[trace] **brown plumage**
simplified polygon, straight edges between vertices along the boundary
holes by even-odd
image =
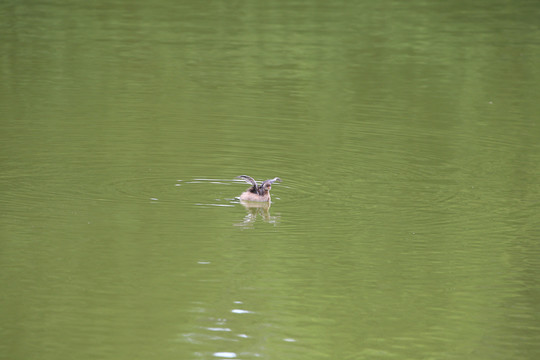
[[[240,195],[240,200],[254,202],[269,202],[271,199],[270,192],[271,186],[273,182],[281,182],[281,179],[277,177],[262,182],[261,185],[257,185],[257,183],[252,177],[245,175],[241,175],[236,178],[240,178],[252,185],[252,186]]]

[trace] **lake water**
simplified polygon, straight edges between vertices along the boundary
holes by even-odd
[[[7,1],[0,5],[0,359],[438,359],[539,359],[540,351],[540,5],[533,1],[295,1],[60,1]],[[261,181],[278,176],[284,181],[272,187],[272,204],[268,207],[245,207],[236,197],[249,186],[234,177],[245,173]]]

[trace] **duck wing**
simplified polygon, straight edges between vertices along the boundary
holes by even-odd
[[[271,184],[276,181],[281,182],[281,179],[277,177],[273,178],[275,179],[269,179],[262,182],[258,189],[258,193],[261,195],[265,194],[264,193],[265,185],[267,184]]]
[[[275,177],[275,178],[263,181],[261,185],[262,188],[265,185],[263,184],[269,183],[271,184],[277,181],[277,182],[281,182],[282,181],[279,177]]]
[[[237,176],[237,178],[243,179],[243,180],[252,185],[256,188],[258,187],[256,182],[252,177],[245,175],[239,175],[241,176]]]

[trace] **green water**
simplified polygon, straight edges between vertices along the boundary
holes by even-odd
[[[0,12],[0,359],[536,359],[540,358],[540,28],[540,5],[532,1],[365,1],[106,1],[4,1]],[[249,186],[234,177],[243,173],[261,180],[278,176],[284,181],[272,187],[272,207],[244,207],[236,197]]]

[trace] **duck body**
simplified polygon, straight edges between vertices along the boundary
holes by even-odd
[[[249,188],[248,190],[242,193],[239,198],[243,201],[258,202],[268,202],[272,199],[271,198],[269,191],[262,195],[260,195],[256,192],[252,192]]]
[[[237,177],[240,178],[253,185],[239,196],[241,201],[256,202],[270,202],[271,200],[270,191],[272,183],[277,181],[281,183],[281,179],[277,177],[273,179],[265,180],[259,186],[253,178],[246,175],[242,175]]]

